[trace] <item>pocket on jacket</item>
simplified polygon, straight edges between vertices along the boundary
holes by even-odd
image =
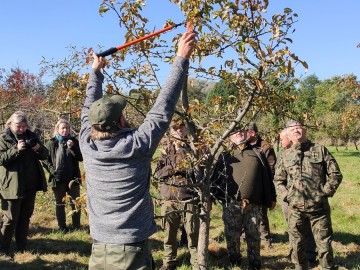
[[[311,158],[310,160],[309,158],[309,162],[311,166],[311,176],[314,177],[320,177],[322,176],[323,168],[323,164],[322,159]]]

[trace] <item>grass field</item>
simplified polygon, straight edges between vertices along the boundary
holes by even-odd
[[[31,223],[29,242],[29,251],[21,253],[14,253],[14,262],[7,262],[0,260],[0,269],[9,270],[14,269],[19,270],[66,269],[70,270],[87,269],[88,260],[91,250],[91,238],[88,233],[87,218],[85,214],[82,215],[82,229],[65,234],[58,231],[54,213],[54,201],[52,192],[38,193],[36,208]],[[340,269],[360,269],[360,173],[359,169],[360,159],[360,152],[353,149],[346,150],[341,147],[337,153],[334,147],[329,148],[337,160],[344,176],[343,181],[334,197],[330,199],[332,211],[332,218],[334,233],[333,245],[335,254],[335,261]],[[274,210],[269,212],[269,216],[275,249],[271,254],[266,252],[262,246],[261,252],[264,269],[290,269],[292,265],[287,257],[289,250],[289,246],[286,231],[286,224],[279,206]],[[210,252],[209,261],[210,269],[231,269],[227,261],[220,207],[216,204],[213,208],[210,232]],[[163,234],[159,226],[159,231],[151,239],[152,249],[157,267],[162,265],[162,238]],[[192,269],[189,265],[189,256],[185,248],[180,248],[179,253],[179,269]],[[245,245],[242,241],[242,255],[246,257]],[[312,269],[320,269],[319,266]]]

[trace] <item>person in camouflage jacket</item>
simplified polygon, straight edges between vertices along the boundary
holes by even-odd
[[[283,151],[278,160],[276,167],[274,181],[280,198],[289,204],[288,229],[293,251],[291,257],[292,261],[295,265],[295,269],[303,270],[308,268],[308,262],[305,251],[306,249],[307,227],[310,223],[317,247],[319,256],[319,261],[323,269],[331,269],[334,267],[333,258],[333,251],[331,246],[333,233],[331,224],[330,209],[328,198],[333,196],[342,180],[342,175],[336,161],[326,147],[307,140],[306,135],[306,131],[300,122],[294,121],[289,121],[286,125],[289,139],[293,142],[293,146]]]

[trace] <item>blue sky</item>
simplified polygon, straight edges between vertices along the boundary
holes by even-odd
[[[0,47],[1,55],[0,68],[8,69],[18,67],[37,74],[40,68],[39,64],[42,58],[58,60],[64,59],[69,53],[68,46],[87,47],[105,46],[103,49],[122,44],[124,40],[115,14],[109,13],[101,17],[98,12],[101,1],[87,0],[18,0],[16,1],[1,1],[0,6],[2,13],[0,17],[0,34],[1,38]],[[294,0],[270,0],[269,13],[281,12],[284,7],[290,7],[299,15],[295,33],[291,35],[293,42],[290,46],[291,50],[308,63],[309,69],[306,74],[302,68],[297,70],[297,76],[317,75],[321,79],[326,79],[336,75],[354,74],[360,79],[360,48],[356,47],[360,40],[359,30],[360,20],[360,0],[352,0],[333,1],[325,0],[308,1]],[[161,29],[165,21],[170,18],[179,23],[184,19],[176,7],[165,0],[148,0],[147,5],[144,9],[151,20],[149,25],[157,29]],[[185,29],[177,29],[164,35],[171,37]]]

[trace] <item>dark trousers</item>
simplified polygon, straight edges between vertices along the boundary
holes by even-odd
[[[69,184],[58,182],[56,187],[52,188],[55,197],[56,205],[56,216],[59,228],[63,228],[66,227],[66,218],[65,209],[66,201],[68,200],[65,200],[66,192],[70,197],[70,205],[72,209],[72,210],[76,210],[76,206],[75,205],[72,201],[76,199],[76,198],[80,196],[80,188],[79,184],[75,183],[72,184],[70,189]],[[79,208],[78,211],[74,212],[72,216],[72,224],[74,228],[79,228],[80,226],[80,221],[81,213]]]
[[[26,249],[28,232],[29,230],[30,219],[33,213],[34,209],[36,194],[36,190],[27,194],[24,198],[11,200],[6,200],[2,199],[3,221],[0,231],[0,250],[3,252],[9,252],[12,238],[15,231],[15,238],[18,251],[19,250]]]
[[[268,207],[263,205],[262,205],[260,209],[260,225],[259,227],[261,236],[261,240],[266,242],[268,244],[272,243],[271,242],[270,229],[268,215]]]

